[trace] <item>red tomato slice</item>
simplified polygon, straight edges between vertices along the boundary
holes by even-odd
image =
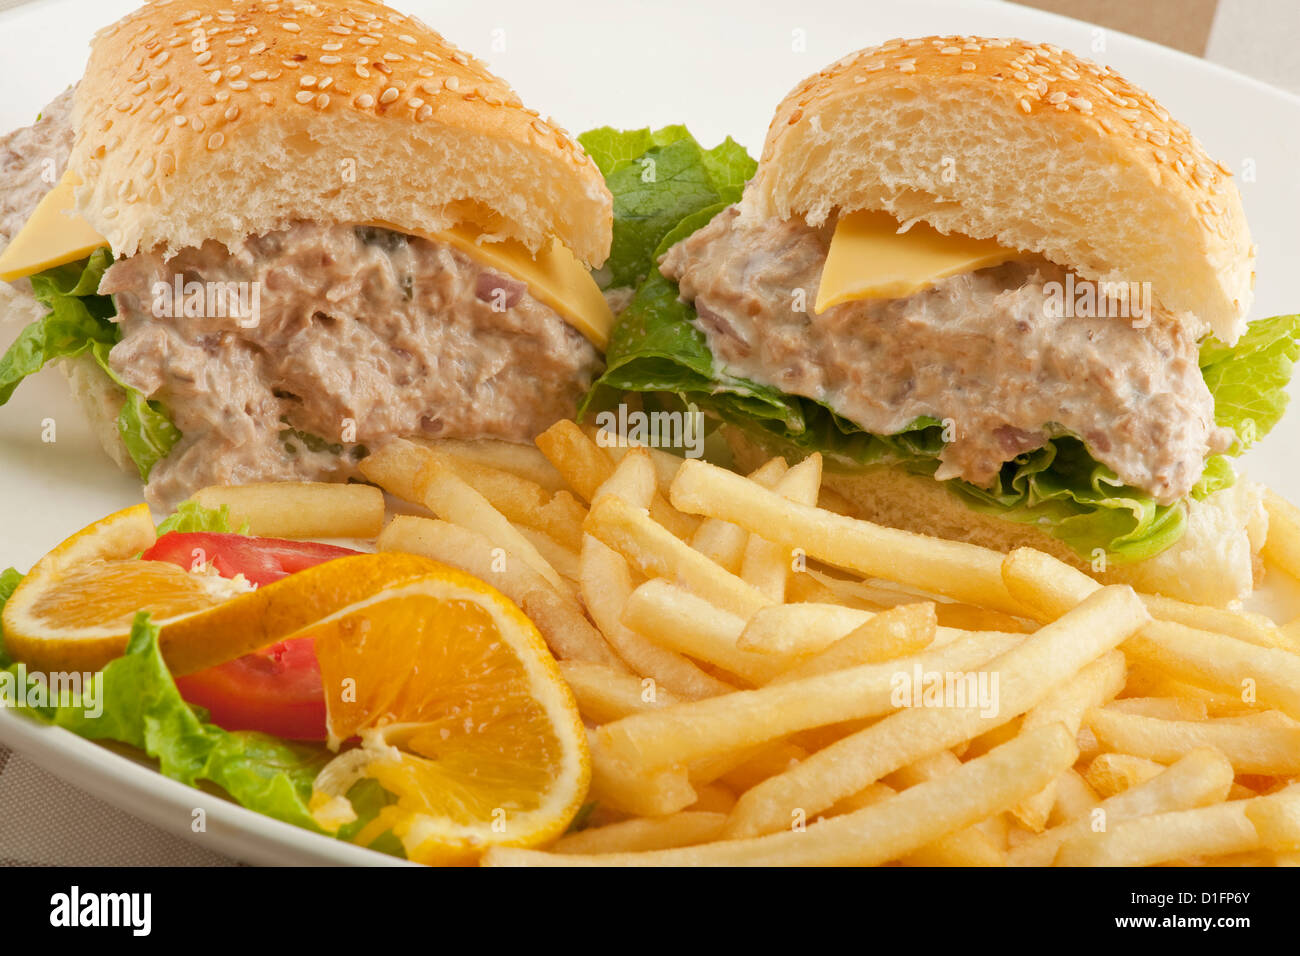
[[[141,557],[148,560],[163,560],[195,571],[210,562],[221,576],[231,578],[242,573],[250,583],[260,586],[271,583],[293,573],[334,558],[359,553],[352,549],[318,543],[254,537],[230,533],[200,532],[170,532],[160,537]]]
[[[227,730],[255,730],[290,739],[321,740],[326,738],[326,710],[321,676],[311,636],[284,641],[224,664],[175,679],[183,698],[208,710],[212,721]],[[358,552],[347,548],[314,543],[209,532],[168,532],[141,556],[145,559],[167,561],[192,570],[210,563],[219,574],[230,579],[241,573],[251,583],[262,586],[319,563]]]

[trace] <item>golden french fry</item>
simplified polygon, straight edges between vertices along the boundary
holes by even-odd
[[[949,834],[937,841],[919,849],[901,860],[904,865],[919,866],[1001,866],[1005,864],[1001,841],[995,842],[983,829],[993,818],[987,818],[964,829]],[[941,751],[890,774],[889,785],[900,788],[909,788],[934,779],[960,768],[962,764],[950,751]]]
[[[697,794],[684,768],[679,767],[649,772],[630,767],[609,755],[589,730],[589,746],[592,764],[592,778],[588,798],[602,805],[636,816],[663,816],[676,813],[696,802]]]
[[[1233,781],[1233,768],[1224,756],[1212,748],[1200,748],[1187,754],[1159,775],[1105,800],[1087,813],[1046,831],[1015,848],[1009,855],[1009,864],[1023,866],[1050,866],[1062,844],[1068,840],[1091,833],[1094,826],[1108,826],[1124,820],[1219,803],[1225,799]]]
[[[1148,759],[1127,754],[1111,753],[1102,753],[1092,760],[1084,773],[1084,778],[1100,797],[1107,798],[1150,780],[1165,770],[1165,765]]]
[[[1300,851],[1300,800],[1294,785],[1285,792],[1287,799],[1269,799],[1247,800],[1246,815],[1257,831],[1262,847],[1290,852]]]
[[[1083,669],[1072,682],[1060,688],[1048,698],[1029,710],[1021,721],[1021,731],[1037,726],[1053,723],[1063,723],[1072,734],[1077,734],[1087,712],[1108,702],[1123,689],[1126,670],[1125,658],[1120,651],[1111,651]],[[1042,791],[1010,811],[1023,825],[1035,832],[1041,832],[1045,828],[1056,797],[1056,786],[1054,782]]]
[[[1202,746],[1213,747],[1225,755],[1239,773],[1286,775],[1300,773],[1300,728],[1244,725],[1214,719],[1202,721],[1168,721],[1104,709],[1093,709],[1085,719],[1105,749],[1143,757],[1163,763],[1171,763],[1189,751]]]
[[[1015,614],[1023,613],[1001,579],[1002,554],[970,544],[925,536],[848,518],[814,507],[792,502],[739,476],[698,460],[687,460],[680,469],[670,491],[670,502],[682,512],[720,518],[740,525],[792,549],[801,548],[810,557],[872,577],[906,581],[929,592]]]
[[[566,489],[554,494],[538,511],[534,517],[534,526],[549,535],[558,542],[571,550],[578,551],[581,547],[583,536],[582,526],[588,510]]]
[[[621,622],[658,645],[701,661],[716,665],[750,686],[762,686],[792,663],[791,658],[749,652],[738,647],[737,641],[746,624],[744,620],[663,579],[653,579],[643,583],[632,592],[623,610]]]
[[[685,810],[691,811],[720,813],[726,815],[735,805],[735,795],[723,785],[711,782],[702,784],[693,782],[697,792],[697,800]]]
[[[553,493],[565,488],[564,479],[538,449],[530,445],[495,439],[483,439],[415,438],[414,443],[454,457],[458,461],[511,473]]]
[[[583,662],[629,676],[630,672],[606,642],[602,634],[589,623],[576,601],[549,588],[539,587],[524,594],[520,607],[536,626],[554,655],[563,662]]]
[[[516,524],[515,528],[537,551],[546,562],[570,585],[576,584],[580,577],[580,558],[579,553],[570,549],[556,541],[544,532],[523,524]]]
[[[1063,773],[1054,781],[1056,786],[1056,799],[1049,817],[1049,822],[1052,826],[1057,827],[1079,818],[1097,806],[1100,802],[1099,796],[1079,773],[1073,767]],[[1031,839],[1035,836],[1032,831],[1024,830],[1026,837]]]
[[[308,538],[374,538],[382,531],[385,509],[383,495],[380,489],[367,485],[314,482],[272,482],[232,486],[210,486],[196,492],[191,498],[203,507],[215,509],[223,505],[228,506],[232,528],[247,524],[252,535],[295,539]]]
[[[1105,705],[1108,709],[1118,712],[1170,720],[1203,720],[1210,716],[1204,700],[1185,697],[1135,697],[1114,700]]]
[[[787,579],[792,571],[793,559],[791,550],[758,534],[750,534],[742,559],[740,576],[775,602],[782,602],[785,597]],[[788,470],[778,481],[773,490],[792,501],[815,506],[821,481],[822,461],[820,454],[813,454]]]
[[[956,671],[979,666],[1016,643],[1017,637],[990,642],[983,636],[967,638],[907,660],[868,665],[750,691],[738,692],[631,716],[599,728],[598,736],[609,752],[630,765],[651,768],[670,766],[747,747],[817,726],[883,714],[891,710],[897,674],[917,667],[924,671]],[[817,813],[836,801],[830,800],[808,811]],[[870,781],[835,798],[862,790]]]
[[[816,655],[781,673],[775,680],[782,683],[863,664],[877,663],[918,654],[933,643],[938,630],[932,602],[921,604],[901,605],[879,613]]]
[[[716,865],[872,865],[898,859],[942,837],[999,812],[1040,788],[1074,761],[1077,750],[1063,726],[1042,727],[958,768],[866,808],[808,825],[804,831],[793,830],[750,839],[719,841],[698,846],[633,854],[567,855],[499,848],[490,849],[483,861],[486,865],[650,865],[673,866]]]
[[[686,583],[691,590],[725,610],[747,617],[762,607],[772,604],[771,600],[741,579],[718,566],[655,522],[647,513],[614,496],[602,494],[593,505],[584,526],[587,533],[617,552],[647,577],[661,577]]]
[[[728,826],[728,836],[736,838],[771,832],[784,826],[793,807],[813,814],[893,771],[937,751],[950,748],[1003,725],[1033,707],[1088,664],[1114,648],[1150,618],[1132,589],[1112,586],[1091,597],[1073,611],[1024,639],[1022,643],[982,666],[987,675],[998,675],[995,712],[986,716],[979,707],[907,707],[814,754],[789,771],[743,794]],[[790,685],[772,685],[770,691]]]
[[[1056,859],[1058,866],[1147,866],[1192,857],[1242,853],[1260,849],[1263,841],[1250,816],[1252,811],[1270,820],[1277,816],[1300,813],[1300,793],[1282,793],[1274,795],[1234,801],[1206,807],[1168,812],[1112,823],[1105,831],[1072,837],[1062,845]]]
[[[1264,557],[1296,579],[1300,579],[1300,508],[1269,489],[1263,497],[1269,520],[1267,536],[1262,551]]]
[[[701,522],[691,540],[691,546],[731,573],[739,574],[749,534],[746,530],[737,525],[717,519],[707,518]],[[773,487],[778,479],[788,470],[783,458],[773,458],[749,475],[749,479],[767,487]]]
[[[461,526],[440,520],[399,514],[393,518],[376,541],[377,549],[381,551],[410,553],[431,558],[460,569],[491,584],[521,607],[530,591],[553,588],[550,583],[520,559],[497,547],[484,536]]]
[[[717,778],[737,793],[745,791],[773,774],[782,772],[807,756],[807,751],[790,741],[776,741],[745,752],[745,758]]]
[[[750,616],[744,631],[737,644],[746,650],[783,656],[788,658],[820,653],[872,619],[875,613],[830,603],[801,603],[795,604],[774,605],[760,609]]]
[[[588,502],[593,502],[598,489],[614,474],[615,465],[613,459],[590,439],[575,422],[562,419],[535,439],[537,446],[562,475],[574,492]],[[652,517],[677,537],[689,539],[696,529],[698,521],[671,508],[662,495],[656,491],[648,505]]]
[[[726,820],[725,813],[687,810],[664,817],[633,819],[581,831],[564,837],[551,847],[551,852],[561,854],[591,854],[639,852],[695,845],[713,840],[721,830]]]
[[[1293,650],[1292,644],[1280,631],[1274,622],[1262,615],[1244,611],[1191,604],[1159,595],[1142,594],[1142,598],[1153,618],[1180,624],[1196,629],[1218,633],[1260,646]]]
[[[602,429],[595,426],[582,426],[583,432],[608,454],[616,465],[630,448],[639,448],[645,450],[650,456],[655,469],[657,486],[665,490],[670,484],[683,459],[677,454],[639,442],[632,441],[625,436],[607,429]]]
[[[580,660],[561,660],[559,664],[562,675],[573,693],[583,717],[595,724],[607,723],[629,715],[679,702],[680,698],[663,688],[659,688],[651,678],[642,678],[626,670]]]
[[[1261,646],[1221,634],[1208,632],[1170,621],[1153,621],[1127,642],[1123,649],[1132,664],[1140,662],[1171,678],[1192,683],[1223,694],[1240,694],[1248,681],[1259,703],[1280,709],[1295,717],[1300,717],[1300,656],[1278,648]],[[1004,564],[1004,576],[1012,593],[1050,619],[1100,587],[1086,575],[1041,552],[1021,548],[1009,554]]]

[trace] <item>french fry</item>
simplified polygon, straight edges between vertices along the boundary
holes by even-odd
[[[580,578],[580,557],[578,552],[569,549],[541,531],[523,524],[517,524],[516,529],[537,551],[546,562],[569,584],[575,584]]]
[[[1084,778],[1101,798],[1108,798],[1154,778],[1166,769],[1165,765],[1142,757],[1116,753],[1102,753],[1092,760],[1084,773]]]
[[[1243,611],[1191,604],[1159,595],[1142,594],[1142,598],[1153,618],[1180,624],[1200,630],[1218,633],[1259,646],[1293,650],[1290,641],[1283,636],[1276,624],[1263,615]]]
[[[1114,700],[1106,704],[1107,708],[1116,712],[1134,714],[1168,720],[1203,720],[1208,718],[1209,714],[1204,700],[1172,696],[1168,697],[1131,697]]]
[[[633,714],[677,703],[681,699],[665,689],[657,687],[652,679],[639,677],[626,670],[580,660],[561,660],[559,664],[562,675],[573,693],[583,717],[596,724],[606,723]]]
[[[636,715],[602,726],[597,734],[609,752],[630,765],[652,768],[671,766],[773,740],[811,727],[887,713],[893,706],[891,701],[896,675],[916,665],[925,671],[951,671],[980,666],[1017,640],[990,643],[982,636],[967,638],[909,660],[868,665],[750,691],[743,691]],[[808,811],[819,812],[835,801],[830,800]],[[839,796],[862,790],[872,780]]]
[[[933,643],[937,630],[933,603],[901,605],[879,613],[816,655],[781,673],[774,681],[782,683],[863,664],[883,662],[918,654]]]
[[[1056,778],[1056,799],[1049,817],[1049,824],[1055,827],[1076,820],[1096,807],[1100,802],[1100,797],[1080,774],[1072,767]],[[1031,840],[1034,836],[1033,831],[1026,830],[1027,837]]]
[[[1112,587],[1090,597],[1075,610],[1024,639],[1022,643],[983,665],[986,672],[999,674],[996,714],[984,716],[978,707],[915,707],[903,709],[816,753],[786,773],[770,779],[742,795],[728,826],[728,837],[741,838],[782,828],[794,806],[813,814],[891,772],[938,751],[947,749],[999,727],[1033,707],[1085,666],[1112,649],[1150,619],[1136,594],[1126,587]],[[775,691],[790,685],[772,685]]]
[[[744,631],[738,640],[738,646],[747,650],[790,658],[820,653],[871,620],[875,613],[830,603],[775,604],[759,609],[749,617]]]
[[[694,784],[697,792],[697,800],[683,811],[710,812],[726,814],[735,806],[735,795],[723,785],[712,783]]]
[[[625,559],[590,535],[584,538],[580,564],[581,590],[588,611],[619,657],[641,675],[652,678],[661,686],[687,699],[695,699],[729,692],[733,687],[705,672],[683,656],[658,646],[621,622],[621,614],[633,590],[632,575]],[[634,506],[646,500],[653,491],[653,478],[648,462],[640,456],[629,455],[601,486],[599,498],[603,501],[622,501],[610,492],[631,495]]]
[[[416,438],[414,443],[439,451],[461,461],[511,473],[553,493],[565,488],[564,479],[538,449],[530,445],[494,439],[456,439],[440,438],[430,439]]]
[[[613,495],[603,495],[594,503],[584,526],[588,534],[619,553],[646,577],[661,577],[688,583],[691,590],[725,610],[746,617],[773,602],[758,590],[718,566],[657,523],[646,512]]]
[[[1291,852],[1300,851],[1300,800],[1294,785],[1286,790],[1287,799],[1263,799],[1247,801],[1246,815],[1257,831],[1261,845],[1271,849]]]
[[[612,757],[589,732],[589,746],[592,764],[592,778],[588,797],[602,805],[636,816],[664,816],[678,812],[695,803],[698,797],[685,769],[680,767],[650,772],[633,768]]]
[[[1263,842],[1249,814],[1300,813],[1300,793],[1284,793],[1192,809],[1175,811],[1112,823],[1104,832],[1082,834],[1065,841],[1057,856],[1057,864],[1068,866],[1147,866],[1192,857],[1244,853],[1259,849]]]
[[[725,519],[768,537],[788,548],[802,548],[808,556],[871,577],[906,581],[934,593],[1013,614],[1024,613],[1001,580],[1002,554],[970,544],[925,536],[860,521],[787,500],[736,475],[699,460],[687,460],[679,470],[670,492],[670,503],[683,512]]]
[[[1068,840],[1090,833],[1094,826],[1109,826],[1121,821],[1156,814],[1216,804],[1224,800],[1233,782],[1233,768],[1223,755],[1211,748],[1201,748],[1188,753],[1158,776],[1103,801],[1090,812],[1046,831],[1014,849],[1009,855],[1009,864],[1020,866],[1050,866],[1062,844]]]
[[[521,607],[530,592],[540,589],[553,589],[551,584],[523,561],[505,549],[499,548],[484,536],[461,526],[440,520],[400,514],[392,519],[376,541],[378,551],[401,552],[425,556],[460,569],[491,584]]]
[[[717,836],[725,823],[725,813],[692,811],[682,811],[665,817],[633,819],[581,831],[564,837],[551,847],[551,852],[561,854],[591,854],[640,852],[694,845],[711,841]]]
[[[717,841],[700,846],[640,853],[583,856],[501,848],[490,849],[483,861],[486,865],[655,865],[663,866],[806,865],[872,865],[898,859],[946,835],[999,812],[1039,789],[1072,763],[1076,753],[1073,741],[1062,726],[1043,727],[959,768],[866,808],[809,825],[804,831],[788,831],[750,839]]]
[[[589,623],[575,600],[549,589],[540,587],[527,592],[519,603],[522,610],[533,621],[554,655],[562,661],[584,662],[629,675],[627,668],[609,646],[600,632]]]
[[[580,550],[583,537],[582,526],[588,510],[568,490],[562,490],[554,494],[548,502],[541,507],[535,516],[535,527],[549,535],[565,547],[575,551]]]
[[[1059,722],[1064,724],[1072,734],[1077,734],[1087,712],[1108,702],[1123,688],[1126,669],[1124,655],[1118,651],[1111,651],[1083,669],[1074,680],[1028,711],[1021,722],[1021,732],[1036,726]],[[1023,825],[1035,832],[1040,832],[1046,827],[1051,810],[1055,803],[1056,787],[1055,781],[1038,794],[1013,808],[1011,812]]]
[[[939,840],[912,853],[901,861],[905,865],[922,866],[1004,866],[1004,854],[999,841],[995,841],[981,828],[993,818],[985,820],[949,834]],[[940,751],[890,775],[889,785],[904,788],[909,788],[934,779],[960,768],[963,764],[949,751]]]
[[[1276,707],[1295,717],[1300,717],[1300,656],[1278,648],[1265,647],[1169,621],[1153,621],[1126,643],[1123,649],[1130,662],[1141,662],[1174,679],[1185,681],[1225,694],[1240,694],[1246,681],[1253,686],[1257,700],[1263,705]],[[1021,548],[1007,556],[1003,572],[1011,592],[1050,618],[1075,605],[1077,601],[1101,586],[1086,576],[1045,553]]]
[[[1268,489],[1263,498],[1269,521],[1268,530],[1262,552],[1264,557],[1296,579],[1300,579],[1300,508]]]
[[[699,525],[691,540],[692,547],[708,557],[721,567],[737,575],[740,571],[749,533],[738,525],[712,518],[706,518]],[[783,458],[773,458],[748,475],[749,479],[765,487],[774,487],[777,481],[789,469]]]
[[[1169,721],[1101,709],[1092,709],[1085,719],[1105,749],[1143,757],[1163,763],[1171,763],[1189,751],[1202,746],[1213,747],[1225,755],[1239,773],[1283,775],[1300,773],[1300,728],[1244,725],[1218,720],[1192,721]]]
[[[784,600],[787,579],[792,569],[792,554],[789,548],[768,540],[759,534],[750,534],[742,560],[740,577],[778,604]],[[821,454],[813,454],[789,469],[778,481],[774,490],[791,501],[808,505],[816,505],[822,470]]]
[[[561,474],[575,492],[589,503],[593,502],[598,488],[612,476],[616,465],[611,457],[588,437],[576,423],[563,419],[535,439],[536,445]],[[679,538],[689,539],[696,529],[698,521],[671,508],[661,494],[655,491],[648,506],[653,519]]]
[[[680,455],[642,443],[631,441],[627,437],[606,429],[601,429],[594,426],[582,426],[583,432],[608,454],[616,465],[630,448],[643,448],[650,456],[655,470],[657,484],[660,489],[665,489],[670,485],[683,459]]]
[[[717,778],[737,793],[747,790],[768,777],[786,770],[807,756],[807,751],[790,741],[775,741],[746,753],[745,759]]]
[[[368,485],[314,482],[272,482],[230,486],[210,486],[196,492],[191,499],[206,508],[228,507],[232,526],[236,528],[247,524],[252,535],[295,539],[312,538],[374,538],[382,531],[385,508],[383,494],[379,489]]]
[[[719,667],[749,686],[762,686],[792,663],[792,659],[768,654],[756,654],[737,647],[737,641],[746,624],[744,620],[663,579],[653,579],[642,584],[632,592],[623,610],[621,622],[658,645]]]

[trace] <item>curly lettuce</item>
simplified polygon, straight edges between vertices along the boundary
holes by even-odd
[[[120,329],[112,320],[116,313],[112,297],[97,292],[102,276],[113,261],[109,250],[101,247],[84,260],[52,268],[29,277],[35,298],[49,310],[46,316],[26,326],[0,360],[0,406],[6,403],[22,380],[54,361],[74,358],[89,352],[102,370],[123,393],[124,401],[117,420],[118,433],[142,480],[147,480],[154,465],[168,454],[181,437],[163,405],[126,384],[109,366],[108,353],[120,338]]]
[[[693,170],[679,169],[671,180],[634,186],[636,210],[650,210],[658,240],[638,261],[621,265],[622,274],[645,274],[612,333],[605,372],[585,397],[581,412],[610,406],[624,392],[650,392],[671,395],[747,432],[770,451],[800,456],[820,451],[830,468],[854,468],[884,463],[933,477],[943,445],[942,428],[934,418],[921,418],[893,436],[868,433],[820,402],[729,375],[716,366],[691,304],[679,300],[677,285],[659,273],[655,264],[666,249],[706,224],[731,202],[696,195],[694,185],[710,177],[701,149]],[[1045,446],[1007,461],[990,489],[954,479],[943,484],[975,511],[1039,527],[1088,559],[1101,550],[1113,565],[1145,560],[1172,546],[1186,531],[1186,505],[1159,505],[1148,492],[1124,484],[1111,469],[1094,459],[1079,438],[1061,429]],[[1241,439],[1231,453],[1238,454],[1275,425],[1286,405],[1285,387],[1300,351],[1300,316],[1283,316],[1256,322],[1233,348],[1210,338],[1202,347],[1200,364],[1215,402],[1217,424],[1233,428]],[[664,149],[662,138],[690,136],[679,126],[654,134],[642,130],[619,134],[603,128],[587,149],[600,148],[616,209],[615,232],[619,230],[620,191],[629,187],[620,172],[637,167],[638,155]],[[1226,456],[1213,456],[1191,496],[1198,499],[1231,485],[1236,476]],[[734,162],[727,197],[737,197],[754,166]],[[677,223],[665,229],[662,220],[677,215]]]

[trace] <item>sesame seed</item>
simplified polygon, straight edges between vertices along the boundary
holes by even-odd
[[[202,119],[196,116],[191,123],[191,127],[197,134],[204,130],[206,125]]]
[[[235,80],[229,84],[231,89],[237,91],[243,91],[249,89],[249,83],[244,80]]]
[[[226,73],[226,77],[233,78],[239,76],[242,72],[242,66],[236,64],[227,68]]]
[[[972,61],[964,61],[961,67],[963,71],[974,71],[976,68],[976,64]]]
[[[334,81],[334,77],[325,77],[318,82],[317,89],[323,91],[332,85]]]
[[[373,96],[369,94],[362,94],[354,100],[354,104],[362,108],[368,109],[374,106],[375,101]]]
[[[312,101],[315,95],[311,92],[306,90],[300,90],[295,97],[296,101],[301,104],[306,104]]]
[[[1022,97],[1019,101],[1019,105],[1022,111],[1027,114],[1031,113],[1031,106],[1029,100]]]
[[[207,149],[212,150],[218,150],[223,144],[225,139],[224,134],[219,131],[212,134],[207,141]]]
[[[1089,112],[1093,109],[1091,101],[1083,97],[1073,96],[1067,99],[1069,105],[1084,112]]]
[[[335,25],[327,28],[330,33],[342,36],[350,36],[353,32],[345,26],[339,26]]]
[[[236,36],[229,38],[225,41],[227,46],[238,46],[247,43],[247,38],[242,36]]]
[[[180,127],[186,125],[188,121],[187,117],[183,115],[176,115],[173,119],[176,126]]]
[[[233,121],[240,115],[240,108],[237,106],[232,106],[227,109],[223,115],[226,121]]]
[[[258,70],[249,75],[251,80],[260,82],[267,79],[267,71],[263,70]]]
[[[329,105],[330,97],[328,94],[322,93],[316,97],[315,104],[318,109],[323,109]]]
[[[433,108],[429,105],[426,104],[420,108],[416,115],[417,122],[422,122],[427,120],[433,116]]]
[[[1059,104],[1065,102],[1067,98],[1067,94],[1060,91],[1058,91],[1051,94],[1048,98],[1048,102],[1054,104]]]
[[[317,78],[313,75],[309,74],[301,77],[299,83],[301,87],[307,88],[315,86]]]
[[[270,93],[263,91],[260,92],[258,97],[260,102],[269,106],[274,104],[274,98]]]
[[[452,91],[455,91],[459,89],[459,78],[452,76],[445,79],[445,84],[446,88]]]
[[[267,50],[267,45],[265,42],[259,41],[249,48],[249,53],[255,55]]]
[[[328,52],[334,52],[342,49],[343,45],[337,41],[333,41],[321,45],[321,49]]]
[[[280,26],[287,31],[292,33],[296,33],[300,32],[300,26],[293,21],[280,22]]]
[[[387,87],[380,96],[380,104],[387,104],[392,102],[398,98],[400,92],[394,87]]]
[[[954,46],[946,46],[939,50],[941,55],[959,55],[962,51],[960,47]]]
[[[407,102],[409,107],[413,109],[418,109],[423,106],[425,101],[419,97],[410,97]]]
[[[357,42],[361,45],[366,46],[373,46],[377,45],[379,41],[372,37],[366,36],[362,36],[357,38]]]
[[[371,75],[369,71],[365,68],[364,62],[358,62],[355,66],[355,71],[358,76],[362,78],[369,78]]]
[[[341,58],[335,55],[331,55],[327,54],[320,57],[320,63],[328,65],[334,65],[341,62]]]
[[[222,71],[218,69],[210,73],[207,78],[209,82],[215,84],[221,79]]]

